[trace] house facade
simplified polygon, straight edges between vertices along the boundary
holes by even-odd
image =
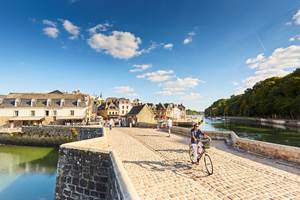
[[[81,123],[83,123],[87,121],[91,121],[94,115],[92,110],[93,106],[92,102],[88,95],[83,94],[77,91],[72,93],[65,93],[58,91],[54,91],[49,93],[10,93],[7,95],[2,95],[0,99],[0,125],[5,125],[11,127],[26,125],[51,124]]]
[[[120,98],[108,97],[98,108],[98,115],[99,115],[105,119],[109,119],[113,118],[114,119],[118,119],[123,117],[131,110],[132,106],[132,105],[129,99],[124,98]]]
[[[132,123],[133,124],[138,123],[136,124],[141,123],[154,124],[158,121],[155,120],[155,115],[151,109],[147,104],[145,104],[141,105],[133,106],[129,113],[126,115],[128,123],[128,124]]]

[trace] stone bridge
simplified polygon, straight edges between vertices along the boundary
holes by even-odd
[[[244,151],[239,151],[225,144],[224,141],[213,141],[211,147],[208,151],[212,159],[214,166],[214,174],[209,176],[205,173],[203,160],[199,165],[192,165],[189,160],[188,151],[189,138],[185,136],[172,134],[168,138],[166,133],[152,129],[136,128],[113,128],[115,129],[106,131],[106,137],[108,148],[112,150],[120,162],[128,180],[123,183],[131,186],[130,191],[137,194],[127,199],[143,199],[160,200],[176,199],[180,200],[189,199],[275,199],[300,199],[300,166],[296,164],[292,164],[277,160],[271,159],[255,154],[248,153]],[[88,144],[90,149],[94,147],[103,148],[96,141],[92,144]],[[110,199],[103,195],[100,199]]]
[[[160,199],[164,200],[171,199],[268,199],[300,199],[300,170],[295,167],[291,167],[260,157],[237,151],[226,146],[223,141],[217,141],[213,142],[212,147],[208,151],[212,158],[215,170],[213,176],[207,176],[202,162],[199,166],[190,164],[188,153],[188,148],[189,138],[184,136],[172,135],[169,139],[164,132],[160,132],[152,129],[133,129],[125,128],[123,129],[115,129],[107,132],[109,143],[116,152],[123,164],[137,192],[141,199]]]

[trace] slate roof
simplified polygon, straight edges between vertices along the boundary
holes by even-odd
[[[136,105],[138,106],[133,106],[132,108],[127,115],[129,116],[133,116],[139,114],[139,113],[143,108],[145,105]]]
[[[19,100],[18,107],[31,107],[31,102],[33,99],[35,100],[33,106],[36,107],[46,107],[48,99],[50,99],[50,107],[60,107],[62,99],[64,99],[64,103],[65,102],[63,107],[77,107],[77,101],[79,100],[81,101],[79,105],[79,107],[84,107],[86,106],[85,102],[85,98],[87,95],[80,93],[63,93],[57,90],[49,93],[10,93],[7,95],[2,96],[1,94],[2,104],[0,101],[0,107],[2,108],[9,107],[13,107],[15,106],[15,102],[17,99]]]

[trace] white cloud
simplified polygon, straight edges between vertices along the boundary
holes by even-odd
[[[231,83],[235,86],[238,86],[240,84],[238,82],[234,81]]]
[[[190,77],[185,77],[187,78],[177,78],[176,80],[165,82],[163,85],[165,90],[178,91],[183,91],[189,88],[192,88],[196,86],[201,82],[204,82],[200,80],[199,79]]]
[[[43,30],[44,34],[52,38],[57,38],[59,33],[59,31],[57,27],[56,28],[56,23],[50,20],[44,19],[42,22],[43,24],[47,26],[48,27],[43,28]]]
[[[172,49],[174,45],[171,43],[167,43],[166,45],[165,43],[163,47],[166,49],[172,50],[170,49]]]
[[[118,86],[113,88],[114,90],[114,92],[128,96],[134,96],[138,95],[136,94],[134,89],[128,86]]]
[[[103,52],[112,56],[116,58],[123,59],[128,59],[138,55],[140,55],[139,48],[140,43],[141,45],[141,39],[133,34],[129,32],[127,32],[113,31],[111,35],[107,35],[100,33],[93,34],[88,40],[88,42],[89,46],[99,52],[103,51]]]
[[[191,92],[191,93],[184,95],[180,97],[180,100],[186,103],[197,101],[198,101],[202,98],[200,94],[195,92]]]
[[[43,29],[44,34],[52,38],[57,38],[59,33],[59,30],[55,27],[47,27]]]
[[[243,85],[240,87],[238,87],[236,93],[242,93],[244,90],[253,86],[258,82],[266,79],[271,77],[278,76],[280,77],[286,75],[295,69],[300,67],[300,46],[292,45],[286,48],[276,48],[270,56],[266,56],[263,54],[259,54],[254,58],[250,58],[246,60],[246,63],[250,68],[255,70],[254,74],[243,81]]]
[[[138,53],[140,54],[144,54],[149,53],[160,46],[160,45],[155,42],[151,42],[150,46],[148,48],[144,49],[143,49]]]
[[[188,44],[192,42],[192,37],[188,37],[184,39],[183,44]]]
[[[136,64],[132,66],[134,67],[128,71],[132,72],[139,72],[143,71],[152,67],[152,64]]]
[[[300,41],[300,33],[299,35],[295,35],[294,37],[289,38],[290,43],[291,42],[296,41]]]
[[[199,79],[190,77],[185,77],[187,78],[177,78],[176,80],[168,81],[162,84],[162,90],[157,93],[158,94],[165,96],[170,95],[182,95],[187,90],[195,87],[200,84],[198,83],[203,83],[205,82]]]
[[[98,24],[95,26],[89,29],[88,30],[90,34],[96,34],[98,30],[100,32],[104,32],[106,31],[113,26],[111,25],[113,24],[105,23],[103,24]]]
[[[80,33],[80,28],[72,23],[71,21],[67,20],[63,20],[63,26],[66,31],[72,35],[72,36],[68,38],[72,39],[77,39]]]
[[[192,42],[193,41],[193,37],[197,34],[194,32],[189,32],[188,34],[188,38],[187,36],[183,41],[183,44],[188,44]]]
[[[293,17],[294,23],[298,25],[300,25],[300,8],[295,15]]]
[[[43,24],[48,26],[55,27],[56,27],[56,23],[50,20],[44,19],[42,22]]]
[[[143,78],[153,82],[161,82],[171,79],[173,76],[174,78],[174,71],[172,70],[164,71],[166,70],[158,70],[158,71],[146,73],[141,75],[138,75],[137,78]]]

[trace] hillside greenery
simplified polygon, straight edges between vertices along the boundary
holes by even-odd
[[[220,99],[216,101],[209,107],[205,111],[205,116],[237,116],[254,117],[277,118],[300,119],[300,67],[293,72],[281,78],[277,77],[270,78],[260,82],[256,83],[251,89],[247,89],[243,94],[239,95],[233,95],[228,99]]]
[[[199,115],[202,113],[200,112],[195,110],[187,109],[186,112],[187,115]]]

